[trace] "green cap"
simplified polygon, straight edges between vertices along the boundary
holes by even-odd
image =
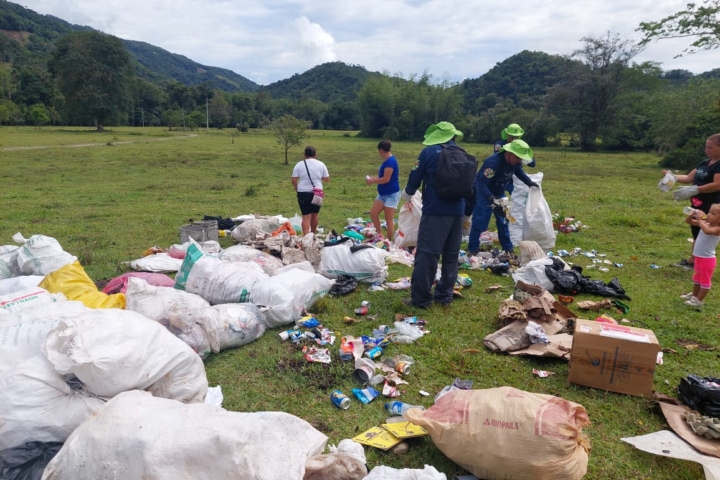
[[[424,135],[424,140],[422,143],[426,146],[446,143],[454,137],[458,137],[458,140],[462,139],[463,133],[456,129],[452,123],[443,121],[433,125],[429,126]]]
[[[507,140],[507,136],[512,136],[516,138],[520,138],[524,134],[524,130],[517,124],[513,123],[508,126],[508,127],[501,131],[501,136],[503,140]]]
[[[504,151],[512,153],[521,159],[524,163],[531,162],[533,158],[533,154],[532,150],[527,143],[520,139],[516,139],[510,143],[506,144],[502,147],[500,151]]]

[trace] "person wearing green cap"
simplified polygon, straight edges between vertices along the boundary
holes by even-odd
[[[440,156],[443,149],[459,148],[454,140],[461,139],[463,135],[451,122],[440,122],[426,129],[423,144],[427,146],[421,151],[409,176],[407,184],[401,194],[406,203],[422,185],[423,203],[411,283],[411,298],[403,300],[406,304],[427,309],[433,302],[443,305],[449,305],[453,299],[453,292],[458,270],[458,259],[462,237],[462,227],[467,199],[449,200],[440,196],[436,189],[435,176]],[[440,257],[442,257],[441,276],[435,287],[434,294],[432,290]]]
[[[505,252],[512,254],[513,250],[513,245],[510,237],[508,223],[503,206],[507,199],[505,193],[509,184],[512,184],[513,176],[516,176],[529,187],[539,188],[538,184],[532,181],[522,169],[522,163],[532,158],[533,153],[528,144],[520,139],[516,139],[502,147],[499,151],[486,159],[477,174],[475,182],[476,201],[472,215],[472,221],[468,245],[468,252],[473,255],[478,254],[480,234],[488,229],[491,216],[495,216],[499,239],[502,247]]]
[[[517,123],[513,123],[501,131],[501,140],[496,141],[494,145],[494,153],[498,153],[505,144],[510,143],[514,140],[519,139],[524,135],[524,131]],[[536,166],[536,162],[534,158],[532,158],[528,161],[523,161],[523,165],[533,168]],[[514,185],[511,181],[507,188],[507,192],[510,196],[514,189]]]

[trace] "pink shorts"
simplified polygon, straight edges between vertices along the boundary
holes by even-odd
[[[695,257],[694,266],[693,282],[704,289],[711,289],[711,282],[714,271],[716,267],[717,260],[715,257],[709,258],[699,257]]]

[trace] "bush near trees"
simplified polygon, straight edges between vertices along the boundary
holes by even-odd
[[[170,129],[205,127],[208,123],[215,128],[263,128],[288,115],[311,128],[356,131],[367,137],[420,141],[428,125],[441,120],[451,121],[465,133],[465,142],[493,143],[508,123],[520,123],[526,131],[524,138],[533,146],[563,143],[586,150],[603,149],[653,151],[665,156],[666,165],[694,163],[699,154],[689,138],[702,124],[712,129],[711,112],[720,97],[720,67],[698,75],[685,70],[663,70],[661,65],[653,62],[633,63],[639,47],[610,32],[603,36],[582,38],[579,49],[564,56],[524,50],[495,65],[486,74],[457,83],[423,74],[409,75],[370,72],[360,66],[334,62],[318,65],[302,74],[262,87],[232,72],[197,64],[188,59],[141,42],[123,41],[50,16],[43,16],[7,1],[0,4],[0,125],[42,124],[164,126]],[[720,0],[703,0],[663,19],[640,24],[644,43],[665,38],[688,36],[694,42],[685,54],[720,46],[717,27]],[[98,77],[107,74],[110,81],[96,82]],[[41,114],[38,104],[44,105],[48,120]]]

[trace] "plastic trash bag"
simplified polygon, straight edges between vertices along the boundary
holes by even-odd
[[[143,280],[151,286],[174,287],[175,282],[176,281],[167,275],[161,273],[143,272],[128,272],[112,279],[103,289],[102,292],[108,294],[125,293],[128,287],[129,278],[135,277]]]
[[[555,247],[556,235],[553,227],[552,218],[552,214],[549,206],[543,195],[541,188],[530,188],[525,213],[525,217],[522,224],[522,240],[532,240],[537,242],[540,247],[546,250],[550,250]]]
[[[513,189],[510,198],[510,208],[509,213],[516,221],[508,224],[509,230],[510,238],[514,246],[518,246],[523,239],[523,227],[527,202],[530,188],[517,177],[513,175]],[[542,183],[544,175],[542,172],[529,174],[528,177],[542,188]]]
[[[27,239],[23,237],[21,233],[17,233],[11,238],[17,243],[22,244],[18,254],[17,261],[22,273],[26,275],[46,275],[56,270],[65,265],[75,262],[77,258],[64,251],[59,243],[55,238],[42,235],[34,235]]]
[[[692,374],[685,378],[682,378],[678,387],[678,395],[680,400],[689,407],[711,417],[720,417],[720,379],[711,377],[702,377]]]
[[[329,292],[329,296],[334,297],[338,297],[346,295],[353,292],[357,288],[358,284],[357,280],[354,277],[345,275],[339,275],[335,283],[332,287]]]
[[[46,466],[57,453],[63,445],[61,442],[28,442],[21,446],[14,447],[0,451],[0,479],[7,480],[41,480],[42,475]]]
[[[423,469],[397,469],[385,466],[377,466],[362,480],[448,480],[445,474],[440,472],[434,467],[427,465],[425,465]]]
[[[398,226],[394,241],[395,245],[400,248],[412,247],[417,245],[420,222],[422,214],[422,194],[419,189],[412,197],[410,202],[405,202],[401,207],[398,214]]]
[[[68,300],[79,301],[88,307],[97,309],[104,308],[116,308],[121,309],[125,308],[126,301],[124,294],[120,293],[109,295],[99,291],[97,287],[87,274],[78,260],[76,262],[66,265],[51,273],[46,276],[39,286],[47,290],[52,293],[62,293],[66,296]]]

